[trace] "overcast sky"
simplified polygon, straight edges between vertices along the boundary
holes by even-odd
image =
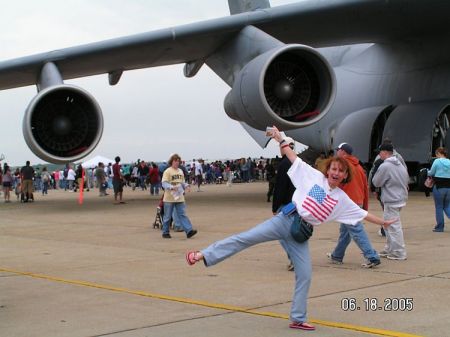
[[[171,153],[178,152],[184,159],[203,158],[210,159],[248,157],[271,157],[278,153],[278,148],[272,143],[263,151],[244,130],[239,123],[228,118],[223,109],[223,100],[230,88],[205,65],[194,78],[187,79],[183,75],[183,65],[169,66],[125,72],[117,86],[109,86],[106,74],[74,80],[65,81],[79,86],[90,92],[97,100],[103,110],[104,120],[104,130],[102,139],[94,151],[87,159],[99,154],[109,157],[120,155],[124,163],[139,159],[165,161]],[[8,1],[0,0],[0,61],[101,40],[154,30],[229,15],[227,0],[126,0],[72,0]],[[26,107],[36,92],[36,86],[0,91],[1,137],[0,150],[6,157],[5,161],[12,165],[21,165],[28,159],[34,164],[43,162],[28,149],[22,134],[22,119]],[[272,6],[296,2],[292,0],[271,0]]]

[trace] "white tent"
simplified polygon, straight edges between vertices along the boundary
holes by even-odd
[[[100,162],[101,162],[106,166],[110,163],[114,163],[116,162],[112,159],[107,158],[103,156],[98,155],[82,163],[82,167],[85,168],[94,168],[99,165],[97,164]]]

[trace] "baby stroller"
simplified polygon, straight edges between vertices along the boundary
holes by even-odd
[[[163,225],[164,211],[164,207],[163,196],[162,196],[157,207],[157,210],[154,223],[153,224],[153,228],[156,229],[160,229],[162,230]],[[170,228],[173,229],[173,219],[171,219],[170,224]]]
[[[164,210],[163,203],[163,199],[161,198],[157,207],[157,210],[155,220],[153,224],[153,228],[156,229],[162,229],[163,220]]]

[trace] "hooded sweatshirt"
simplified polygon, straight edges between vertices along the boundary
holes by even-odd
[[[434,161],[431,168],[428,172],[428,176],[430,176],[434,177],[434,180],[437,188],[449,188],[450,186],[450,159],[446,158],[438,158],[434,160]]]
[[[369,197],[368,188],[368,184],[366,174],[364,170],[361,166],[357,157],[351,155],[347,155],[343,158],[345,158],[352,168],[353,176],[352,180],[348,183],[342,185],[341,188],[349,197],[350,199],[365,210],[368,210],[368,201]]]
[[[372,182],[376,187],[380,187],[382,192],[381,195],[381,201],[396,207],[401,207],[405,205],[408,197],[408,188],[409,176],[407,171],[397,157],[391,156],[382,163],[373,177]]]

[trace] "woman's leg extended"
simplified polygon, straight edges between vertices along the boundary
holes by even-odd
[[[268,241],[284,239],[290,238],[290,226],[293,220],[293,216],[286,216],[282,214],[279,214],[271,218],[247,231],[233,235],[225,239],[218,241],[201,251],[206,265],[211,266],[218,263],[231,256],[253,245]]]

